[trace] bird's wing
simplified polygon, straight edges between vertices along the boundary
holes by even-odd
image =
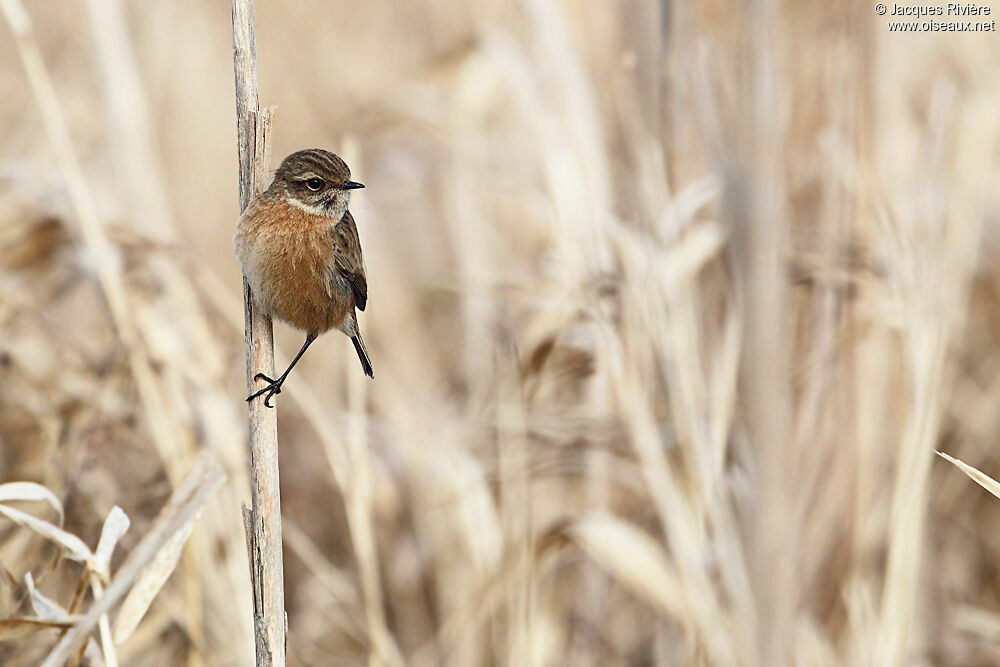
[[[356,305],[361,311],[365,310],[368,290],[361,247],[356,225],[351,213],[347,211],[333,229],[335,269],[351,285]]]

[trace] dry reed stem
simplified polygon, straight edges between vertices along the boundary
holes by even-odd
[[[378,554],[375,546],[371,512],[370,467],[367,441],[367,383],[358,381],[356,370],[351,364],[344,364],[348,387],[348,432],[346,440],[333,431],[323,403],[316,398],[322,393],[311,389],[307,378],[298,378],[302,390],[289,395],[289,399],[295,402],[318,437],[336,483],[345,499],[354,553],[361,575],[363,599],[370,640],[378,655],[386,664],[395,665],[405,664],[402,654],[388,627],[383,608],[379,579]],[[235,316],[229,316],[235,301],[226,297],[226,292],[219,278],[202,267],[201,280],[211,286],[207,291],[228,324],[240,326]],[[290,548],[307,551],[299,554],[316,568],[320,567],[314,555],[308,551],[308,539],[298,530],[294,539],[288,540]],[[343,152],[349,164],[358,164],[357,158],[350,158],[358,149],[349,145]]]
[[[533,645],[535,641],[536,575],[533,555],[535,540],[532,518],[532,492],[530,480],[526,417],[523,411],[523,397],[519,396],[505,383],[497,383],[496,410],[498,440],[497,445],[499,489],[506,555],[516,563],[524,563],[525,577],[509,579],[506,594],[506,643],[503,649],[506,663],[531,667],[537,663]]]
[[[266,407],[263,399],[249,402],[251,482],[252,508],[250,518],[252,531],[248,536],[253,589],[257,664],[263,666],[284,667],[286,634],[281,526],[280,484],[276,410]],[[266,186],[271,112],[259,109],[253,0],[232,0],[234,61],[239,152],[239,188],[241,213]],[[257,373],[274,376],[273,333],[271,319],[257,308],[248,283],[244,277],[244,303],[247,361],[247,388],[253,393]]]
[[[106,613],[100,616],[98,623],[101,648],[105,663],[105,667],[118,667],[118,661],[114,646],[109,620]],[[90,583],[93,593],[95,601],[100,600],[104,593],[103,587],[98,576],[92,572],[90,579]]]
[[[738,162],[725,183],[727,210],[733,235],[731,247],[736,266],[745,330],[742,365],[746,431],[754,454],[754,514],[752,530],[751,569],[756,605],[757,663],[778,667],[791,664],[798,579],[798,527],[795,523],[793,484],[797,478],[796,457],[790,438],[789,322],[786,318],[786,281],[782,266],[787,240],[780,163],[782,133],[775,110],[778,95],[773,52],[776,10],[771,0],[756,0],[746,5],[744,18],[748,75],[742,87],[750,118],[737,129]]]
[[[112,150],[119,164],[115,175],[125,183],[121,193],[135,214],[130,222],[148,238],[163,241],[174,240],[176,232],[163,182],[161,163],[158,157],[153,129],[149,121],[152,113],[143,90],[139,68],[131,42],[122,0],[87,0],[87,6],[105,92],[108,124],[116,130],[111,134]]]

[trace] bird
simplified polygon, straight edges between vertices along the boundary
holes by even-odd
[[[368,287],[360,241],[354,218],[348,208],[352,191],[366,186],[351,179],[350,169],[340,157],[323,149],[307,149],[290,154],[280,164],[269,187],[254,198],[240,217],[234,236],[235,252],[258,308],[267,314],[306,332],[305,342],[284,372],[274,379],[258,372],[253,381],[263,380],[267,385],[247,396],[246,402],[263,395],[265,405],[270,408],[272,397],[280,393],[282,385],[295,365],[318,336],[332,329],[338,329],[351,338],[365,374],[374,379],[373,369],[358,323],[356,309],[366,310]]]

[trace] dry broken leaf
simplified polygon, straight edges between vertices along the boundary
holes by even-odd
[[[30,602],[35,613],[39,618],[46,620],[64,620],[70,618],[62,606],[40,593],[35,586],[33,578],[30,572],[25,574],[25,585],[28,590]]]
[[[116,544],[129,528],[130,520],[123,510],[116,505],[109,513],[102,528],[102,532],[94,556],[91,567],[106,583],[109,577],[110,561]]]
[[[82,562],[88,562],[93,558],[93,554],[83,541],[74,535],[46,521],[37,518],[29,514],[5,505],[0,504],[0,513],[16,523],[32,530],[42,536],[56,543],[68,558]]]
[[[974,481],[987,490],[995,496],[1000,498],[1000,483],[984,473],[958,459],[952,457],[938,450],[936,453],[956,466]]]
[[[177,532],[160,550],[152,562],[146,566],[127,595],[115,620],[113,639],[115,644],[120,644],[127,640],[138,625],[153,601],[176,567],[183,548],[192,532],[196,516]]]
[[[43,486],[32,482],[11,482],[0,485],[0,502],[19,501],[41,501],[46,502],[54,508],[58,514],[59,518],[58,524],[62,526],[64,515],[62,503],[50,490]]]
[[[51,620],[26,617],[28,618],[16,618],[0,619],[0,642],[19,638],[36,631],[54,628],[69,628],[77,621],[79,617],[68,617],[58,620]]]

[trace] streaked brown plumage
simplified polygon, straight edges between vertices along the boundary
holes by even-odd
[[[352,215],[347,209],[351,190],[365,186],[350,180],[348,165],[335,155],[319,148],[292,153],[281,163],[270,186],[250,203],[240,220],[234,237],[236,253],[258,305],[268,314],[307,332],[305,343],[284,373],[277,380],[258,374],[269,385],[249,396],[247,401],[266,393],[265,404],[270,407],[270,398],[281,391],[281,385],[294,365],[317,336],[335,327],[351,337],[366,374],[373,377],[373,372],[358,325],[355,308],[364,311],[367,301],[367,283],[358,232]]]

